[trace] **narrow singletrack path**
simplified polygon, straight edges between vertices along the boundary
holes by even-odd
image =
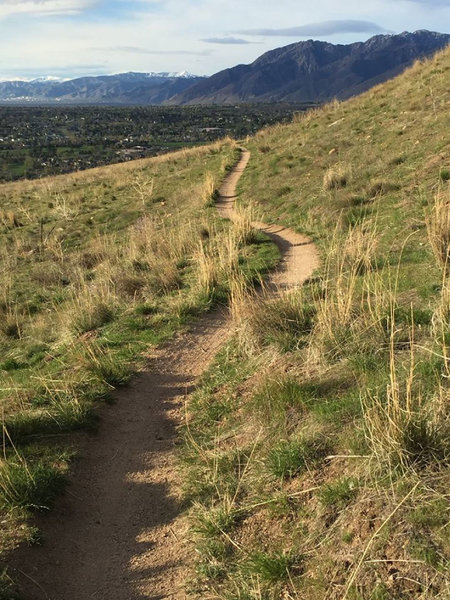
[[[23,547],[12,557],[11,575],[19,582],[24,600],[94,600],[185,599],[184,584],[186,580],[189,551],[184,542],[186,525],[180,504],[180,480],[176,469],[174,447],[186,397],[192,391],[199,376],[206,370],[232,329],[228,311],[222,307],[203,317],[186,333],[180,334],[153,354],[145,371],[135,378],[131,385],[115,392],[115,406],[102,409],[98,434],[81,434],[77,440],[80,458],[75,463],[67,492],[59,501],[54,510],[37,520],[44,537],[43,546]],[[318,264],[317,252],[310,240],[284,227],[254,223],[255,227],[267,233],[280,248],[283,258],[279,269],[271,275],[269,285],[273,288],[288,288],[299,285],[310,276]],[[223,217],[232,219],[236,185],[250,157],[249,151],[243,150],[239,161],[226,178],[221,188],[217,208]]]
[[[282,258],[276,270],[270,275],[268,283],[268,289],[274,291],[281,289],[291,289],[302,285],[319,265],[319,258],[317,250],[311,239],[307,237],[281,225],[269,225],[259,222],[253,222],[252,226],[268,235],[281,251]],[[236,187],[250,159],[250,154],[248,150],[242,149],[240,159],[223,183],[220,191],[220,195],[216,205],[220,215],[231,220],[234,218],[234,204],[237,197]]]

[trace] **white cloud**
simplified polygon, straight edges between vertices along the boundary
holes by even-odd
[[[432,7],[435,6],[437,7],[442,6],[446,6],[450,7],[450,0],[404,0],[407,1],[414,2],[418,3],[423,4],[428,7]]]
[[[0,54],[3,59],[2,76],[7,65],[8,73],[24,77],[46,74],[68,76],[93,73],[114,73],[126,71],[187,71],[199,74],[210,74],[234,65],[251,62],[264,52],[291,42],[312,37],[337,43],[348,43],[367,40],[376,30],[374,23],[396,32],[426,29],[445,32],[450,30],[450,10],[446,0],[428,0],[435,10],[429,10],[425,0],[371,0],[370,4],[355,0],[314,0],[313,4],[294,0],[279,0],[275,3],[263,3],[252,0],[42,0],[0,1]],[[247,36],[234,34],[238,30],[259,30],[259,34],[249,38],[253,44],[231,43],[233,39]],[[289,40],[282,33],[295,26],[300,27]],[[266,30],[275,31],[272,35],[262,35]],[[316,24],[313,34],[310,24]],[[335,32],[336,21],[339,31]]]
[[[253,44],[257,42],[252,42],[244,39],[238,38],[231,36],[228,37],[222,37],[202,38],[201,41],[207,43],[211,44],[228,45],[240,45]]]
[[[29,14],[55,15],[66,14],[76,14],[81,12],[95,3],[94,0],[3,0],[0,6],[0,19],[14,15]]]
[[[277,29],[272,28],[243,30],[236,32],[241,34],[250,35],[282,37],[325,36],[346,33],[386,33],[386,29],[375,23],[367,21],[353,20],[332,20],[319,22],[293,27]]]
[[[89,48],[90,51],[100,53],[108,53],[112,52],[119,53],[140,54],[154,56],[158,56],[162,55],[169,56],[183,55],[192,56],[209,56],[212,52],[209,50],[196,51],[182,50],[154,50],[146,48],[133,46],[112,46],[110,47],[95,47]]]

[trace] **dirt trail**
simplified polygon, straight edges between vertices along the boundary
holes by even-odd
[[[276,271],[269,277],[268,288],[273,290],[299,287],[306,280],[319,265],[319,257],[315,246],[309,238],[281,225],[269,225],[259,222],[253,222],[251,226],[266,233],[278,246],[282,255],[282,259]],[[233,220],[234,216],[234,202],[237,197],[236,188],[238,182],[250,159],[250,151],[243,150],[239,161],[222,185],[219,198],[216,205],[221,216]]]
[[[97,434],[82,434],[77,441],[80,457],[74,466],[68,491],[49,514],[39,519],[38,524],[44,535],[44,545],[35,547],[24,547],[14,556],[11,567],[13,577],[19,582],[24,600],[96,600],[183,599],[189,552],[183,543],[185,523],[180,505],[180,483],[175,467],[174,450],[177,426],[181,423],[185,399],[230,333],[231,325],[226,309],[219,309],[201,319],[189,332],[180,335],[153,354],[146,370],[136,377],[131,385],[115,393],[115,405],[101,410],[101,425]],[[279,246],[283,254],[282,267],[271,277],[270,286],[283,288],[300,285],[318,265],[316,250],[309,240],[286,228],[255,223],[256,227],[266,232]],[[240,160],[224,181],[217,205],[221,216],[232,219],[236,185],[250,157],[248,151],[243,151]]]

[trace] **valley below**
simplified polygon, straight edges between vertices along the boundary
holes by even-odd
[[[169,107],[147,106],[134,107],[50,106],[0,106],[0,181],[10,181],[25,178],[29,179],[87,169],[108,164],[155,156],[176,150],[210,143],[225,137],[242,138],[255,133],[265,126],[291,120],[293,114],[308,109],[308,104],[280,104],[203,107]]]

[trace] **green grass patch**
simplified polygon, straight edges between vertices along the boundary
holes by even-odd
[[[314,469],[320,462],[330,452],[330,445],[328,441],[319,436],[312,439],[294,439],[281,441],[272,448],[269,453],[267,459],[267,467],[272,475],[279,478],[284,479],[295,477],[307,469]]]
[[[356,496],[358,492],[358,482],[353,478],[343,478],[336,481],[324,485],[319,492],[319,498],[322,504],[326,507],[341,510],[347,506]]]
[[[301,571],[302,558],[293,554],[280,552],[275,553],[261,552],[256,552],[249,557],[242,565],[241,569],[244,574],[258,576],[264,581],[274,583],[285,580],[288,580],[291,575],[291,571]]]
[[[50,508],[56,498],[64,488],[66,483],[65,477],[59,468],[40,461],[34,463],[23,461],[12,461],[0,466],[0,507],[5,510],[12,510],[18,508],[41,510]]]

